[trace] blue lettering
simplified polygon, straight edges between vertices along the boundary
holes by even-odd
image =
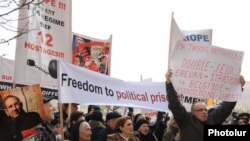
[[[192,34],[194,35],[190,35],[191,42],[192,41],[196,41],[196,35]]]
[[[208,35],[203,35],[204,41],[205,42],[209,42]]]
[[[205,42],[209,42],[209,40],[208,35],[194,34],[190,34],[192,35],[188,35],[184,38],[186,38],[186,40],[190,41],[194,41],[201,42],[201,41]]]

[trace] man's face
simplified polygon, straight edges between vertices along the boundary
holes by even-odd
[[[193,111],[192,112],[196,117],[197,119],[203,122],[205,122],[207,119],[208,115],[208,111],[205,103],[201,102],[199,102],[195,104],[194,107]]]
[[[8,116],[14,119],[15,118],[16,118],[20,115],[22,107],[21,102],[20,102],[16,99],[17,98],[12,97],[8,98],[5,102],[6,109],[5,111]]]
[[[53,118],[54,120],[54,115],[53,108],[52,104],[49,102],[48,102],[44,104],[45,119],[46,121],[44,122],[48,122],[52,120]]]
[[[113,131],[115,129],[115,125],[118,119],[119,118],[113,118],[115,119],[110,119],[107,123]]]

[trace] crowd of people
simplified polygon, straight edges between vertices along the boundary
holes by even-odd
[[[42,118],[37,112],[26,112],[23,108],[23,102],[17,97],[13,95],[6,96],[1,102],[3,107],[0,111],[0,140],[7,141],[29,141],[33,140],[38,141],[62,141],[62,139],[72,141],[191,141],[202,141],[204,137],[204,125],[250,125],[250,113],[240,113],[232,112],[237,102],[222,102],[215,107],[208,109],[207,105],[202,101],[195,102],[192,106],[189,112],[181,103],[171,81],[172,72],[170,69],[166,74],[166,90],[168,94],[168,107],[171,111],[171,117],[169,113],[158,111],[156,121],[151,121],[150,117],[146,117],[141,113],[134,113],[133,107],[128,107],[128,112],[125,116],[115,111],[111,111],[104,115],[99,105],[89,105],[88,108],[87,113],[83,113],[79,108],[79,104],[75,103],[67,104],[63,104],[62,116],[63,118],[63,124],[60,123],[60,112],[54,112],[51,102],[52,99],[44,97],[43,102],[44,115]],[[243,87],[245,83],[244,77],[240,77],[241,86]]]

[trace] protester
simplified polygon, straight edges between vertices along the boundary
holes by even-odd
[[[180,139],[180,130],[178,126],[178,125],[173,117],[171,117],[167,125],[167,127],[164,132],[164,134],[162,138],[162,141],[179,141]]]
[[[99,132],[105,128],[103,117],[103,115],[101,111],[97,110],[98,111],[94,111],[91,115],[89,119],[89,123],[91,127],[91,131],[92,133],[91,137],[91,141],[98,141],[98,136]]]
[[[85,117],[83,112],[79,111],[74,111],[76,112],[72,112],[70,118],[70,127],[74,126],[72,125],[79,121],[84,120],[85,120]]]
[[[99,106],[95,105],[89,105],[88,107],[88,111],[85,117],[86,121],[89,121],[89,119],[91,115],[94,111],[100,111],[101,110]]]
[[[167,113],[162,111],[158,111],[157,113],[157,117],[156,121],[151,127],[151,131],[154,132],[155,136],[157,137],[159,141],[162,141],[162,137],[164,133],[164,129],[166,128],[167,121],[165,120],[170,120],[167,118],[169,118],[167,114],[169,113]]]
[[[91,141],[91,134],[92,136],[91,128],[88,122],[86,121],[85,121],[81,120],[83,121],[78,121],[77,123],[72,126],[70,141]]]
[[[132,107],[128,107],[128,112],[127,116],[129,116],[133,122],[134,120],[134,108]]]
[[[173,86],[171,82],[172,72],[170,69],[166,74],[166,84],[167,92],[168,96],[169,108],[172,112],[175,119],[180,129],[180,135],[181,141],[203,141],[204,139],[204,131],[204,127],[202,127],[206,124],[216,124],[221,125],[223,122],[231,113],[236,104],[236,102],[223,102],[212,111],[212,112],[208,113],[208,111],[207,107],[205,103],[201,101],[194,103],[191,108],[191,112],[189,113],[181,103]],[[242,87],[244,86],[245,82],[244,78],[240,76],[239,81],[240,82]]]
[[[141,141],[158,141],[157,137],[152,133],[150,131],[149,125],[148,121],[144,119],[139,119],[141,120],[138,120],[135,126],[135,128],[134,128],[137,134],[136,135],[140,140]]]
[[[108,135],[107,140],[108,141],[139,141],[139,138],[134,135],[133,130],[133,124],[130,118],[131,117],[126,116],[124,117],[122,117],[118,118],[118,119],[115,126],[115,133],[113,134]]]
[[[67,128],[68,131],[72,130],[71,129],[71,113],[73,113],[79,110],[79,104],[77,103],[69,103],[71,104],[67,103],[63,106],[65,106],[65,112],[67,116],[66,120],[65,121]]]
[[[133,126],[135,126],[138,120],[139,121],[141,119],[145,119],[145,117],[140,113],[139,113],[135,115],[134,118],[133,122]]]
[[[66,125],[68,133],[67,138],[69,138],[71,129],[72,129],[72,126],[77,122],[83,120],[85,120],[85,117],[83,112],[79,111],[74,111],[76,112],[72,112],[69,119],[70,119],[70,122]]]
[[[105,141],[107,140],[107,136],[110,134],[112,134],[116,131],[114,131],[116,122],[118,118],[123,117],[117,112],[109,112],[108,114],[107,112],[106,119],[106,127],[102,130],[101,130],[97,136],[99,138],[96,138],[100,141]]]
[[[49,97],[43,97],[43,103],[44,103],[43,107],[45,115],[43,121],[45,125],[45,127],[47,134],[47,141],[55,141],[56,139],[55,133],[53,131],[53,127],[50,122],[54,119],[54,115],[53,108],[52,104],[49,102],[53,99]]]
[[[56,137],[56,141],[62,141],[62,133],[64,136],[64,140],[66,135],[65,133],[67,132],[65,132],[66,130],[66,126],[62,129],[61,130],[61,125],[59,119],[54,119],[50,122],[53,127],[53,131]],[[65,123],[64,124],[65,126]]]

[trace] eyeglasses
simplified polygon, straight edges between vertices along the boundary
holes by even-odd
[[[193,111],[198,112],[204,112],[202,111],[206,112],[209,110],[206,109],[197,109]]]

